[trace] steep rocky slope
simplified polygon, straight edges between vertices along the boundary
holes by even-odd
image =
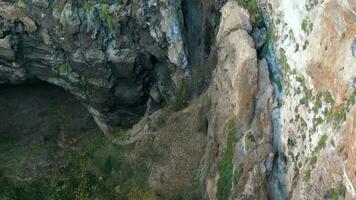
[[[218,56],[218,63],[213,74],[212,91],[217,90],[212,97],[212,119],[209,124],[210,138],[208,145],[213,162],[212,173],[207,179],[207,191],[211,199],[355,199],[355,152],[354,107],[356,95],[355,81],[356,67],[354,52],[356,15],[355,14],[355,3],[350,1],[297,1],[263,1],[240,3],[252,14],[253,28],[249,23],[246,11],[241,11],[233,1],[228,1],[221,10],[222,16],[219,32],[217,36]],[[243,30],[254,38],[255,45],[246,46],[245,42],[251,39],[238,34]],[[260,74],[257,80],[257,57],[267,59],[260,61],[258,69]],[[274,87],[274,99],[271,93],[267,76]],[[250,49],[256,47],[258,55]],[[252,58],[246,62],[246,54]]]
[[[105,181],[113,177],[116,181],[110,182],[106,198],[139,199],[207,199],[215,200],[244,199],[356,199],[356,2],[352,0],[299,0],[251,0],[207,1],[191,0],[173,1],[145,0],[103,1],[32,1],[0,2],[0,83],[17,84],[40,80],[55,84],[70,91],[91,113],[100,129],[112,139],[115,126],[133,127],[125,131],[120,128],[112,143],[98,147],[90,159],[98,159],[97,173],[102,174],[108,161],[111,169],[105,175]]]
[[[222,15],[219,31],[217,37],[218,63],[213,73],[211,91],[212,104],[208,132],[209,139],[207,153],[207,163],[211,165],[209,177],[207,181],[207,189],[210,199],[226,199],[233,198],[239,199],[252,198],[263,199],[268,195],[265,179],[271,169],[268,163],[269,155],[272,151],[271,141],[272,137],[271,102],[272,88],[268,76],[268,67],[265,60],[258,62],[257,55],[252,38],[249,34],[252,30],[249,14],[235,3],[231,1],[224,5],[221,11]],[[255,187],[248,187],[251,183]]]
[[[353,164],[355,160],[355,148],[356,142],[353,136],[356,132],[353,127],[355,96],[356,58],[353,53],[356,33],[356,24],[355,1],[344,1],[266,1],[266,12],[271,22],[270,26],[274,39],[272,45],[280,67],[280,72],[283,77],[281,84],[283,88],[280,116],[281,128],[281,136],[278,143],[278,152],[284,157],[279,157],[279,165],[283,166],[282,176],[286,185],[285,196],[289,199],[333,199],[340,198],[355,199],[355,169]]]

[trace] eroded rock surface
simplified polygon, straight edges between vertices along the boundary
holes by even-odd
[[[355,1],[344,0],[340,1],[327,0],[323,1],[291,1],[269,0],[264,2],[264,10],[271,23],[270,28],[273,39],[273,49],[284,80],[275,83],[283,86],[282,95],[282,103],[280,107],[281,137],[279,145],[280,153],[284,158],[279,157],[279,163],[283,163],[285,172],[284,176],[287,195],[287,199],[356,199],[355,192],[354,178],[355,170],[349,165],[354,162],[354,157],[350,156],[354,145],[353,135],[354,131],[352,126],[354,115],[351,107],[354,107],[356,95],[355,91],[356,63],[352,47],[354,42],[356,26]]]
[[[235,1],[228,1],[221,10],[222,16],[219,31],[217,36],[218,62],[213,74],[212,83],[210,90],[212,102],[211,113],[208,130],[207,162],[211,165],[206,185],[209,199],[268,199],[267,177],[271,170],[273,156],[272,149],[272,127],[271,112],[273,100],[273,90],[269,80],[268,63],[264,60],[258,62],[257,55],[254,42],[249,34],[252,28],[249,16],[246,10],[239,7]]]
[[[176,68],[182,70],[188,65],[183,39],[183,20],[180,1],[174,1],[174,4],[154,0],[148,1],[121,1],[113,4],[108,2],[96,1],[36,1],[0,2],[0,83],[19,84],[31,79],[40,79],[62,87],[70,91],[84,104],[93,115],[101,128],[108,133],[112,131],[111,127],[118,126],[131,126],[146,111],[146,103],[149,99],[150,88],[154,85],[159,89],[158,95],[168,100],[173,96],[174,84],[170,84],[171,80],[171,73],[175,72]],[[157,65],[162,66],[159,70]]]
[[[34,79],[40,79],[67,89],[79,99],[88,109],[101,129],[110,136],[115,126],[129,126],[135,124],[123,137],[116,138],[115,142],[120,145],[134,145],[128,156],[134,164],[141,153],[147,153],[147,146],[154,148],[165,162],[158,162],[155,154],[143,160],[150,165],[147,186],[155,197],[168,197],[180,190],[190,193],[186,198],[219,200],[238,199],[356,199],[355,113],[356,89],[356,27],[355,2],[351,0],[298,1],[288,0],[271,0],[249,1],[247,10],[240,7],[236,1],[230,0],[220,9],[220,14],[214,13],[225,1],[192,1],[126,0],[116,3],[104,3],[100,1],[60,1],[32,0],[34,1],[0,2],[0,83],[13,84],[25,83]],[[176,102],[165,108],[157,111],[164,102]],[[191,103],[191,98],[198,96],[197,90],[204,93]],[[141,122],[135,122],[146,113]],[[208,90],[200,90],[199,85]]]

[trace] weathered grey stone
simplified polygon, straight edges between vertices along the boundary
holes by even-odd
[[[107,51],[108,57],[108,61],[114,63],[121,63],[134,64],[137,57],[135,50],[129,49],[117,49],[109,48]]]
[[[12,36],[9,36],[9,35],[2,39],[0,39],[0,58],[13,61],[15,60],[15,52],[12,48]]]
[[[60,19],[60,23],[64,26],[66,31],[70,34],[71,34],[75,33],[79,31],[80,21],[76,7],[73,7],[71,3],[66,3],[61,14]]]
[[[352,54],[355,58],[356,56],[356,39],[354,39],[352,44],[351,47]]]
[[[49,4],[48,0],[33,0],[34,5],[44,8],[48,8]]]
[[[93,65],[98,64],[98,63],[101,64],[105,62],[106,60],[104,52],[100,49],[96,48],[91,48],[87,50],[86,50],[85,54],[85,58],[87,62]]]
[[[26,71],[25,70],[21,68],[11,67],[4,66],[0,64],[0,84],[5,84],[3,83],[9,84],[13,84],[20,83],[25,81],[27,77]]]
[[[255,46],[257,50],[258,49],[261,48],[266,41],[267,37],[267,29],[264,27],[260,29],[258,28],[254,29],[252,33],[252,36],[255,42]]]

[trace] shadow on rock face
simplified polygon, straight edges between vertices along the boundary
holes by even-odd
[[[70,94],[58,87],[45,83],[35,83],[37,84],[19,85],[0,85],[0,138],[13,137],[25,137],[29,142],[34,138],[42,137],[45,140],[51,137],[57,137],[60,133],[77,134],[96,128],[95,124],[87,110]]]

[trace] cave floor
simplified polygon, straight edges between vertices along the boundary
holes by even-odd
[[[104,137],[87,111],[72,95],[57,87],[45,84],[12,86],[0,85],[0,200],[18,199],[31,200],[49,199],[53,200],[116,199],[183,199],[187,196],[200,195],[200,186],[195,178],[199,167],[200,159],[204,152],[206,139],[204,133],[197,127],[199,116],[199,107],[194,106],[178,113],[173,113],[169,110],[162,112],[162,116],[155,121],[155,125],[151,124],[151,134],[139,141],[130,144],[122,145],[114,144]],[[119,129],[116,133],[117,138],[122,136],[127,130]],[[152,190],[152,186],[160,189]]]
[[[32,84],[28,85],[0,85],[0,199],[79,199],[91,194],[94,190],[91,186],[96,186],[99,171],[91,163],[93,158],[85,154],[95,153],[96,149],[108,143],[96,126],[90,115],[82,105],[70,94],[60,88],[46,84]],[[96,178],[89,180],[91,175]],[[106,184],[101,185],[106,188]]]

